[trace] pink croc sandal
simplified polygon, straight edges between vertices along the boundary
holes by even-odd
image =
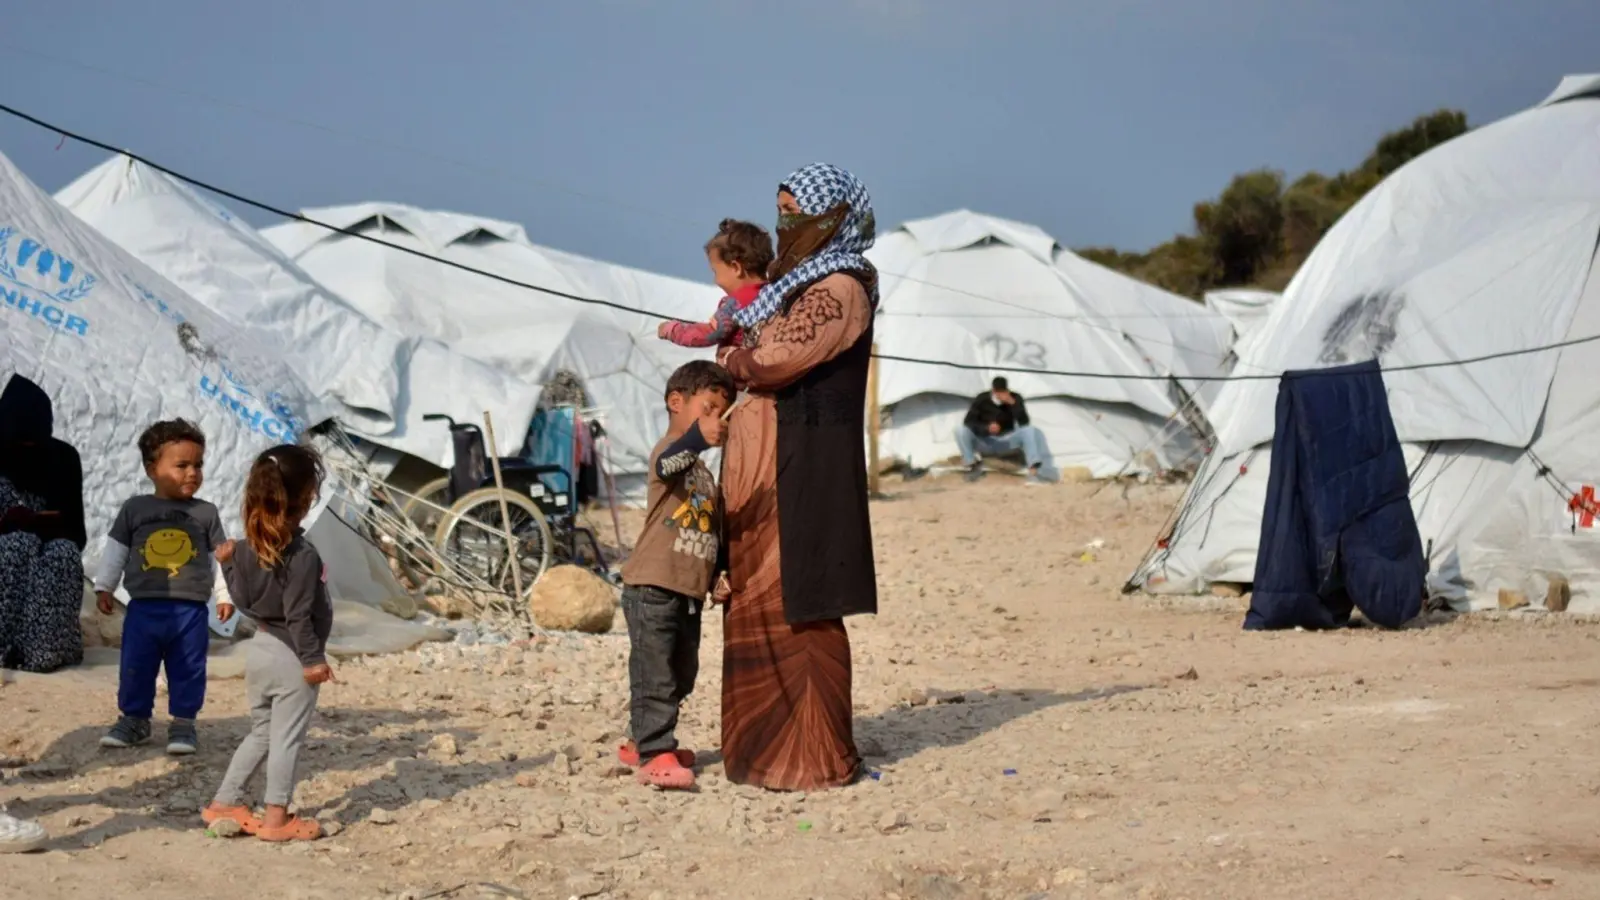
[[[675,754],[663,753],[652,758],[639,769],[636,777],[640,783],[668,790],[687,790],[693,788],[695,783],[694,773],[688,768],[681,765]]]
[[[641,760],[635,744],[631,739],[619,746],[617,753],[619,761],[624,765],[633,768],[639,768]],[[674,751],[680,765],[685,768],[693,768],[696,762],[696,755],[692,750],[680,748]]]

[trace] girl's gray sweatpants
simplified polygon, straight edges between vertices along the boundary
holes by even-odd
[[[229,806],[242,805],[246,786],[265,758],[267,771],[264,801],[265,805],[288,806],[296,783],[296,767],[316,704],[319,687],[304,682],[302,664],[293,650],[280,639],[262,630],[250,639],[247,649],[246,686],[250,708],[251,730],[236,751],[215,798],[216,804]]]

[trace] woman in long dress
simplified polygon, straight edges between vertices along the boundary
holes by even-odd
[[[53,437],[53,409],[48,395],[30,380],[14,374],[0,395],[0,665],[35,672],[49,672],[82,661],[83,649],[79,620],[84,588],[82,553],[86,541],[80,456],[71,445]]]
[[[862,433],[877,276],[862,254],[874,241],[874,218],[866,188],[838,167],[818,164],[799,170],[780,185],[777,259],[763,293],[738,315],[747,335],[745,346],[722,352],[722,361],[749,395],[730,417],[722,473],[731,597],[725,609],[721,747],[729,780],[776,790],[811,790],[842,785],[855,778],[861,765],[852,733],[851,656],[844,616],[876,613],[877,601]]]

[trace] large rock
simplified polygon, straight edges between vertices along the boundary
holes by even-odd
[[[608,632],[612,626],[617,606],[617,593],[610,584],[587,569],[574,565],[560,565],[546,571],[532,590],[530,610],[537,625],[546,630],[573,631],[598,634]]]
[[[1511,588],[1500,588],[1498,594],[1498,605],[1501,610],[1514,610],[1524,608],[1530,605],[1528,598],[1524,592]]]
[[[1567,578],[1561,575],[1550,575],[1548,581],[1548,588],[1545,603],[1545,610],[1552,612],[1563,612],[1568,609],[1571,598],[1570,584]]]

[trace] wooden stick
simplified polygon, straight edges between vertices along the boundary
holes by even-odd
[[[484,410],[485,433],[489,444],[489,457],[498,494],[499,505],[502,516],[502,529],[507,542],[507,549],[514,587],[514,609],[522,617],[530,615],[523,595],[517,544],[510,527],[509,512],[498,454],[498,447],[493,428],[491,413]]]
[[[876,343],[871,348],[867,382],[867,410],[868,462],[869,466],[868,477],[869,494],[875,495],[879,494],[880,480],[879,434],[880,426],[880,415],[878,393],[879,370]]]

